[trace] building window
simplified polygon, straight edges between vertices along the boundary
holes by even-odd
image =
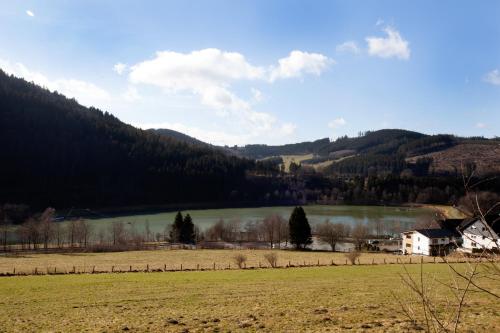
[[[406,235],[407,240],[408,239],[411,239],[411,235]]]
[[[418,237],[418,241],[420,241],[420,237]]]
[[[406,247],[411,247],[411,245],[412,244],[408,243],[407,242]]]
[[[476,247],[477,246],[476,242],[472,242],[471,245],[472,247]]]
[[[420,246],[418,246],[418,250],[420,250]]]

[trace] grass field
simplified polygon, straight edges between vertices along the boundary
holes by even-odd
[[[6,273],[15,271],[19,273],[32,273],[36,268],[39,273],[53,272],[55,267],[57,272],[71,272],[74,266],[77,272],[91,272],[95,266],[95,271],[112,271],[128,271],[131,265],[133,270],[145,270],[148,265],[150,270],[156,269],[179,270],[182,264],[183,270],[202,269],[213,269],[214,262],[217,269],[235,268],[235,263],[233,259],[236,254],[242,253],[248,257],[247,267],[269,266],[264,257],[268,250],[155,250],[153,251],[140,251],[97,253],[38,254],[25,254],[18,256],[0,256],[0,273]],[[333,263],[339,265],[346,265],[346,258],[343,253],[319,252],[303,252],[280,250],[273,250],[278,256],[278,266],[285,266],[289,264],[296,266],[307,265],[329,265]],[[420,262],[420,257],[414,256],[399,256],[382,253],[363,253],[359,259],[361,264],[371,264],[396,263],[397,260],[409,263],[411,258],[413,263]],[[434,262],[433,257],[422,257],[427,262]]]
[[[0,331],[5,332],[236,332],[244,331],[283,332],[322,332],[333,331],[408,332],[414,329],[406,319],[390,291],[402,292],[402,284],[398,275],[403,270],[401,265],[377,265],[279,269],[190,272],[102,274],[8,277],[0,278]],[[472,293],[466,305],[463,322],[467,332],[497,332],[500,319],[498,303],[486,296]],[[427,275],[446,281],[450,277],[446,265],[425,264],[424,269]],[[411,273],[417,273],[421,265],[408,266]],[[440,292],[446,289],[438,283],[432,291]],[[403,294],[403,302],[410,303]]]

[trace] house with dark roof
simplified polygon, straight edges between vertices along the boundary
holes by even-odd
[[[446,229],[418,229],[402,233],[402,250],[403,254],[415,254],[437,256],[442,256],[447,254],[458,247],[461,241],[460,234],[454,231]]]
[[[496,250],[500,250],[500,216],[491,215],[483,218],[473,218],[464,220],[459,226],[459,230],[462,236],[463,241],[460,250],[468,253]]]

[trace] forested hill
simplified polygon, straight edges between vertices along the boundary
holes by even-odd
[[[74,100],[6,74],[0,70],[0,140],[2,144],[0,182],[0,202],[13,202],[44,206],[53,205],[57,207],[131,205],[208,201],[224,201],[234,189],[242,187],[245,180],[245,172],[253,162],[229,156],[211,148],[190,144],[138,129],[124,123],[110,114],[94,108],[83,107]]]
[[[180,132],[174,130],[168,129],[149,129],[148,131],[158,134],[158,135],[177,140],[181,142],[197,145],[204,146],[210,146],[209,144],[199,140],[195,138]]]

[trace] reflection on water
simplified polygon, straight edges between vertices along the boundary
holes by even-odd
[[[410,228],[419,220],[430,219],[434,214],[432,210],[425,208],[418,208],[371,206],[343,206],[312,205],[304,206],[309,222],[313,225],[328,220],[332,222],[353,225],[360,223],[366,224],[373,229],[382,227],[386,231],[397,229],[405,230]],[[226,221],[237,220],[243,224],[250,222],[259,221],[272,214],[278,214],[288,220],[293,208],[280,206],[272,207],[225,209],[191,210],[183,212],[191,215],[195,224],[202,230],[206,229],[221,219]],[[108,228],[113,221],[122,221],[134,227],[138,231],[143,230],[147,222],[152,232],[162,232],[166,226],[173,223],[176,212],[161,213],[108,218],[89,220],[96,230],[103,228]]]

